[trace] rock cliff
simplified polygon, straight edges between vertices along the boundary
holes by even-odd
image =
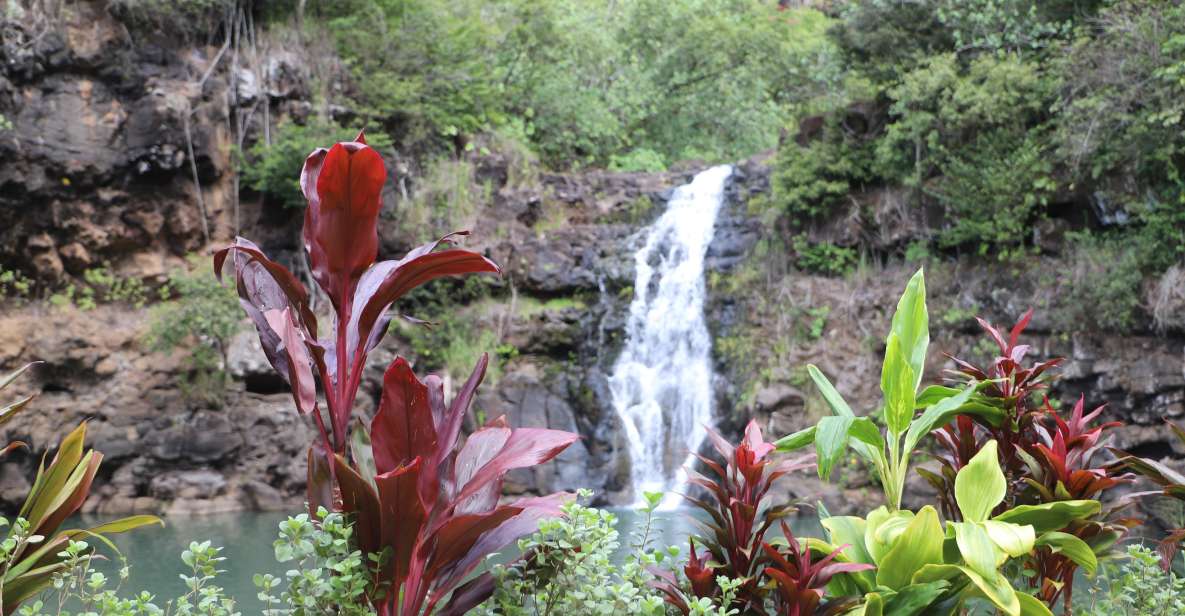
[[[236,336],[228,354],[229,390],[220,409],[190,400],[180,390],[184,370],[180,355],[151,352],[144,341],[148,310],[116,301],[89,310],[49,305],[43,298],[100,266],[154,288],[191,253],[208,254],[239,231],[285,262],[297,263],[300,214],[235,189],[231,120],[243,105],[270,109],[270,121],[299,115],[308,106],[298,58],[285,51],[264,59],[272,86],[262,87],[222,64],[218,47],[137,42],[101,2],[78,2],[53,21],[7,20],[0,50],[0,112],[13,126],[0,134],[0,266],[36,281],[35,298],[0,298],[0,371],[37,359],[46,362],[18,387],[43,393],[2,436],[31,443],[30,452],[13,454],[0,468],[0,500],[9,508],[25,491],[37,459],[74,423],[89,420],[92,444],[107,456],[88,508],[103,512],[148,511],[194,512],[295,508],[303,499],[304,450],[313,430],[296,414],[247,327]],[[506,414],[513,424],[576,430],[584,437],[552,464],[518,472],[507,485],[515,493],[591,486],[605,503],[621,502],[629,469],[608,400],[607,373],[620,346],[640,229],[660,211],[670,188],[686,181],[697,167],[656,174],[548,173],[496,150],[461,156],[474,169],[473,182],[487,188],[468,222],[474,233],[467,246],[485,252],[506,269],[475,298],[443,308],[473,322],[498,353],[497,374],[480,392],[475,408],[484,417]],[[884,246],[906,242],[920,227],[888,208],[869,221],[843,216],[811,232],[871,247],[869,261],[850,277],[834,278],[756,268],[765,227],[748,212],[749,199],[768,190],[767,165],[757,158],[738,165],[709,255],[710,315],[717,355],[717,407],[722,429],[735,434],[749,417],[758,417],[777,436],[808,425],[821,411],[799,368],[809,360],[820,365],[855,406],[870,411],[877,403],[880,348],[892,306],[913,265],[891,257]],[[935,349],[929,377],[938,379],[945,360],[936,350],[962,355],[978,352],[973,313],[1006,324],[1031,306],[1039,310],[1030,342],[1040,355],[1070,358],[1055,393],[1065,401],[1084,393],[1090,404],[1108,403],[1108,416],[1128,421],[1116,444],[1149,455],[1180,455],[1159,428],[1161,419],[1185,416],[1182,340],[1177,334],[1114,335],[1101,331],[1059,332],[1042,317],[1058,307],[1059,291],[1036,273],[1065,266],[1055,252],[1024,269],[971,259],[937,259],[927,265]],[[399,256],[423,230],[410,230],[406,180],[414,193],[417,177],[400,172],[388,188],[380,229],[383,257]],[[824,499],[832,511],[847,511],[872,498],[866,475],[852,469],[835,488],[805,477],[783,482],[784,495]],[[407,332],[397,332],[373,355],[359,405],[363,414],[374,410],[382,368],[399,352],[430,366]],[[392,169],[415,168],[394,155]]]

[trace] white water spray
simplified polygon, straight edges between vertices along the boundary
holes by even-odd
[[[698,450],[706,435],[705,427],[713,416],[711,341],[704,318],[704,256],[713,237],[716,218],[724,199],[725,186],[733,167],[724,164],[702,172],[675,190],[663,215],[648,228],[645,244],[635,253],[636,267],[634,294],[626,327],[627,340],[609,382],[614,409],[621,420],[631,460],[632,491],[636,501],[643,501],[643,491],[666,492],[661,508],[673,508],[681,502],[677,493],[686,481],[680,468],[695,461],[692,454]]]

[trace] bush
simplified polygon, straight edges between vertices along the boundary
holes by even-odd
[[[648,552],[648,532],[639,538],[633,553],[620,565],[614,559],[620,546],[616,515],[607,511],[594,509],[573,502],[563,506],[565,517],[541,521],[538,533],[517,542],[523,557],[509,564],[495,567],[496,590],[493,596],[479,608],[478,613],[502,616],[524,616],[536,614],[601,614],[617,616],[662,616],[666,614],[663,599],[647,585],[652,576],[645,569],[678,554],[678,548],[656,552]],[[581,497],[588,498],[592,493],[584,491]],[[644,514],[653,515],[653,506]]]
[[[427,163],[425,172],[412,188],[410,198],[401,202],[399,216],[402,230],[415,234],[410,239],[417,243],[438,239],[437,230],[453,231],[466,229],[473,225],[475,216],[480,206],[490,201],[492,189],[489,184],[480,187],[476,185],[474,164],[470,160],[442,158]]]
[[[1185,613],[1185,581],[1174,573],[1163,571],[1159,565],[1159,558],[1153,550],[1140,545],[1128,545],[1126,560],[1120,565],[1113,564],[1104,568],[1106,583],[1093,585],[1089,593],[1089,610],[1077,612],[1083,616],[1167,616]]]
[[[240,305],[233,288],[217,279],[206,261],[197,257],[190,257],[190,269],[173,271],[165,287],[161,288],[161,298],[171,300],[153,308],[147,342],[153,351],[170,352],[180,349],[188,349],[189,353],[186,359],[189,374],[182,384],[182,392],[187,398],[215,405],[221,405],[226,385],[226,367],[228,346],[240,326]]]
[[[360,552],[351,548],[353,530],[343,515],[320,509],[315,522],[306,514],[290,517],[280,524],[279,536],[274,545],[276,561],[290,567],[282,580],[270,574],[255,574],[253,580],[265,605],[263,616],[331,614],[342,616],[367,616],[375,614],[363,592],[371,579]],[[95,569],[95,561],[101,558],[83,541],[71,541],[62,554],[68,566],[55,579],[52,590],[38,600],[21,607],[19,616],[172,616],[238,616],[237,603],[217,583],[225,558],[220,555],[222,548],[194,540],[180,556],[188,571],[180,575],[188,590],[184,595],[167,601],[162,608],[151,593],[142,591],[127,598],[120,596],[119,588],[129,577],[130,565],[124,560],[114,589],[104,573]],[[79,607],[78,613],[65,610],[70,605]]]
[[[300,189],[299,176],[305,160],[313,150],[340,141],[352,141],[358,134],[357,129],[349,129],[330,123],[315,121],[306,125],[285,122],[277,126],[273,134],[273,142],[269,145],[263,141],[258,141],[250,148],[249,155],[242,167],[242,176],[245,184],[254,190],[268,196],[284,207],[305,208],[305,199]],[[371,146],[379,150],[389,148],[392,143],[388,136],[380,132],[367,132],[366,139]]]
[[[952,153],[940,163],[941,176],[931,192],[944,207],[947,223],[938,234],[939,244],[948,247],[964,245],[975,246],[982,255],[993,247],[1008,252],[1029,241],[1034,223],[1044,215],[1044,208],[1056,186],[1048,153],[1042,145],[1041,134],[1023,134],[1010,130],[995,130],[980,135],[968,148]]]
[[[771,173],[770,205],[794,227],[802,227],[811,220],[828,215],[847,202],[850,194],[864,183],[873,179],[867,147],[850,142],[836,129],[825,132],[823,137],[804,146],[789,142],[780,149]]]
[[[1065,281],[1065,289],[1057,319],[1064,331],[1079,331],[1090,329],[1120,333],[1132,332],[1142,321],[1144,262],[1142,252],[1153,248],[1131,243],[1129,238],[1123,235],[1105,236],[1082,233],[1071,235],[1072,250],[1070,257],[1071,268]]]
[[[813,244],[808,242],[804,236],[800,235],[794,239],[793,249],[795,253],[795,263],[798,268],[807,272],[829,276],[843,276],[853,271],[857,262],[857,254],[854,248],[841,246],[828,242]]]
[[[643,148],[639,148],[620,155],[614,154],[610,156],[609,169],[614,171],[635,172],[661,172],[667,170],[667,165],[663,156],[653,150]]]

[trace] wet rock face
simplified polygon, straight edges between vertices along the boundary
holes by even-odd
[[[209,408],[185,399],[178,389],[180,366],[176,357],[146,352],[139,343],[146,326],[136,313],[105,306],[89,312],[66,311],[37,314],[37,307],[19,310],[0,317],[0,366],[13,366],[19,361],[44,361],[29,378],[17,383],[16,393],[41,389],[34,408],[4,430],[3,438],[26,440],[33,454],[19,454],[6,462],[0,481],[0,500],[6,510],[18,504],[27,489],[27,480],[40,453],[57,445],[53,441],[81,421],[88,420],[88,444],[104,454],[102,476],[109,478],[97,483],[86,509],[110,513],[133,511],[201,512],[256,508],[296,508],[303,502],[305,448],[314,436],[314,429],[293,412],[291,398],[287,393],[264,395],[246,392],[236,381],[223,408]]]
[[[209,191],[224,169],[219,132],[219,79],[209,81],[206,94],[197,89],[194,69],[176,55],[150,45],[134,45],[123,25],[108,13],[105,2],[87,1],[62,4],[58,17],[43,19],[26,12],[6,22],[0,41],[0,112],[13,126],[0,135],[0,264],[50,285],[107,262],[118,268],[132,253],[152,247],[158,254],[179,256],[202,245],[203,232],[192,194],[184,125],[190,116],[190,138],[201,179]],[[218,199],[209,202],[207,225],[217,227],[225,213]],[[199,53],[190,60],[199,65],[209,60]],[[140,264],[128,264],[129,272]]]

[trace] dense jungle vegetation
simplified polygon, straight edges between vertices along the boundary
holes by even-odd
[[[1020,268],[1047,249],[1046,233],[1064,234],[1076,265],[1068,318],[1121,333],[1133,327],[1147,280],[1180,267],[1185,242],[1185,4],[1165,0],[866,0],[860,1],[670,0],[291,0],[250,7],[249,15],[305,54],[314,85],[310,115],[277,124],[274,136],[239,150],[244,186],[278,207],[306,208],[301,237],[310,283],[242,236],[190,273],[177,272],[161,295],[193,300],[158,307],[152,344],[167,351],[196,339],[209,348],[188,360],[220,386],[228,341],[244,312],[257,331],[263,353],[316,431],[307,448],[308,511],[282,523],[273,550],[287,572],[254,576],[266,614],[740,616],[1181,614],[1185,601],[1178,554],[1185,528],[1156,533],[1157,553],[1130,539],[1139,524],[1114,498],[1140,477],[1157,489],[1138,496],[1185,500],[1185,477],[1169,465],[1106,446],[1115,427],[1084,400],[1062,405],[1045,397],[1064,360],[1038,356],[1024,340],[1032,311],[1007,330],[981,321],[988,358],[955,359],[944,384],[927,382],[931,318],[923,269],[905,282],[885,337],[875,331],[880,373],[860,376],[880,389],[876,407],[852,410],[834,376],[808,364],[803,381],[826,406],[818,421],[792,434],[768,434],[753,420],[738,439],[712,432],[688,498],[704,528],[679,546],[659,545],[649,531],[661,494],[642,494],[644,527],[623,541],[611,512],[588,507],[589,493],[503,496],[509,473],[549,462],[581,438],[575,432],[468,419],[478,387],[498,373],[488,354],[451,353],[464,314],[412,342],[475,364],[447,382],[398,357],[385,370],[373,420],[363,421],[356,401],[369,356],[388,332],[396,303],[437,277],[501,275],[503,266],[482,253],[428,241],[397,260],[379,260],[378,220],[388,176],[404,173],[440,190],[427,209],[451,209],[469,184],[471,169],[456,164],[462,153],[487,148],[516,152],[554,170],[655,171],[765,155],[772,163],[770,190],[748,204],[763,226],[763,256],[823,275],[844,276],[863,258],[921,261],[970,255]],[[170,600],[122,589],[128,562],[115,581],[94,567],[113,535],[157,524],[154,516],[134,516],[82,530],[71,526],[100,474],[101,454],[87,448],[84,422],[41,465],[18,517],[0,519],[0,614],[237,615],[236,602],[219,587],[220,548],[197,540],[183,553],[185,594]],[[769,497],[775,479],[814,472],[826,483],[845,464],[864,464],[884,504],[848,517],[817,509],[820,537],[797,536],[786,522],[798,507]],[[109,7],[145,42],[161,33],[216,44],[234,4],[225,0],[117,0]],[[821,239],[807,231],[837,216],[871,216],[878,190],[926,231],[921,238],[885,249]],[[146,294],[98,267],[50,301],[87,308],[107,295],[141,308]],[[905,492],[919,475],[937,494],[937,503],[911,508]],[[35,407],[34,397],[3,398],[0,426]],[[0,270],[0,290],[26,288],[30,282]],[[27,366],[0,379],[0,390],[24,377]],[[213,275],[234,278],[239,303]],[[1158,326],[1180,323],[1178,314],[1155,314]],[[1185,442],[1185,428],[1169,422],[1163,430]],[[518,559],[490,560],[517,547]],[[936,466],[913,465],[924,452]],[[311,292],[329,300],[316,310]]]

